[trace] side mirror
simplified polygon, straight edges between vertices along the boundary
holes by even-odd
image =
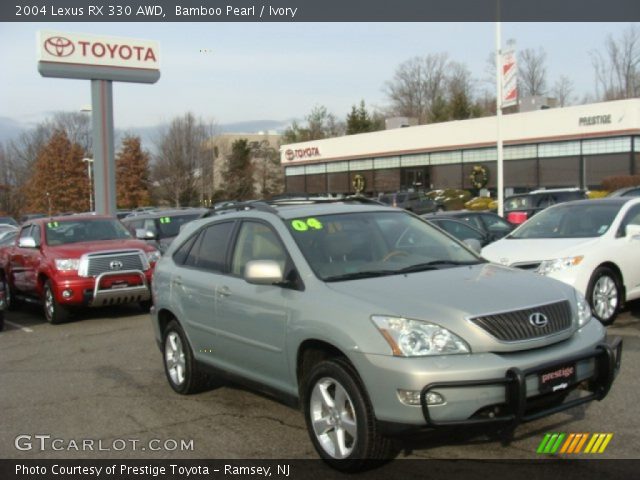
[[[482,247],[481,243],[479,240],[472,238],[468,238],[470,239],[465,239],[464,242],[469,248],[475,252],[475,253],[480,254]]]
[[[640,225],[627,225],[625,229],[625,236],[630,240],[640,240]]]
[[[278,262],[271,260],[256,260],[247,262],[244,272],[244,280],[251,284],[264,285],[270,285],[283,282],[283,272]]]
[[[40,245],[38,245],[33,237],[23,237],[25,238],[20,238],[18,243],[18,247],[23,248],[36,248]]]
[[[154,240],[158,237],[154,231],[145,229],[136,229],[136,237],[137,239],[146,240]]]

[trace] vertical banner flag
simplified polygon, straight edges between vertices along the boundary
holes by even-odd
[[[517,69],[515,52],[513,50],[509,50],[502,55],[502,73],[503,90],[502,107],[506,107],[516,105],[518,101],[517,86]]]

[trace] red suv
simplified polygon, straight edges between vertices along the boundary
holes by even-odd
[[[70,309],[74,307],[90,307],[129,303],[138,303],[147,310],[150,305],[150,283],[153,268],[160,255],[157,249],[140,240],[133,239],[125,227],[113,217],[88,215],[76,216],[68,216],[38,219],[25,223],[13,245],[0,248],[0,282],[4,282],[5,302],[11,310],[19,300],[39,300],[43,303],[45,316],[50,323],[59,323],[66,320]]]

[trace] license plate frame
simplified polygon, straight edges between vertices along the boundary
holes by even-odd
[[[561,364],[551,368],[546,369],[538,373],[538,384],[540,394],[562,391],[567,389],[576,382],[576,363],[568,363],[566,364]]]

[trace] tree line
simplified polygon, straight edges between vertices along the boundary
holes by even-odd
[[[176,206],[210,205],[216,201],[266,197],[282,192],[284,180],[277,148],[265,141],[238,138],[226,149],[215,143],[217,129],[214,123],[187,113],[173,119],[156,137],[154,154],[143,148],[139,137],[126,133],[117,146],[116,165],[117,206],[126,209],[153,204]],[[363,99],[353,105],[343,121],[319,104],[300,122],[294,120],[281,137],[284,144],[383,130],[387,117],[411,117],[423,124],[495,115],[495,55],[488,56],[486,80],[475,79],[464,64],[454,61],[445,53],[431,53],[409,59],[399,64],[392,78],[383,85],[387,106],[380,108],[368,108]],[[91,157],[90,117],[81,113],[63,112],[56,114],[4,145],[0,142],[0,213],[16,215],[32,212],[54,213],[89,210],[89,180],[85,158]],[[631,24],[616,37],[608,35],[601,51],[590,52],[595,75],[595,92],[578,100],[570,77],[562,75],[551,84],[546,69],[547,54],[543,49],[524,49],[518,53],[518,88],[520,96],[548,95],[556,98],[559,105],[640,97],[640,27]]]

